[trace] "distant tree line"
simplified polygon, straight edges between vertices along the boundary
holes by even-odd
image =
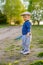
[[[13,22],[15,24],[21,24],[23,21],[22,17],[20,15],[22,12],[27,11],[31,12],[32,14],[31,18],[33,23],[33,26],[37,21],[38,26],[41,20],[42,22],[43,18],[43,0],[23,0],[23,1],[27,2],[25,1],[29,2],[28,7],[29,8],[25,9],[24,5],[21,1],[21,0],[6,0],[6,2],[4,6],[3,7],[4,11],[3,9],[3,15],[0,10],[0,24],[3,23],[1,24],[6,23],[12,24],[11,23]]]
[[[2,7],[4,8],[3,13],[6,15],[7,19],[7,23],[11,24],[13,22],[16,24],[21,24],[23,20],[21,16],[20,15],[24,10],[25,12],[25,8],[22,2],[20,1],[22,0],[6,0],[6,2],[4,6]],[[2,23],[1,20],[0,23]],[[0,14],[0,16],[1,16],[1,15]],[[4,21],[4,20],[3,19],[3,21]]]

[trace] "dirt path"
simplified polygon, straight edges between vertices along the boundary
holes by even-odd
[[[18,52],[20,51],[21,48],[21,40],[18,41],[18,40],[16,41],[14,40],[16,37],[21,35],[21,27],[20,26],[14,26],[13,27],[11,26],[11,27],[2,28],[0,29],[0,62],[5,62],[6,61],[6,62],[13,62],[17,60],[20,63],[19,65],[27,65],[29,63],[33,62],[34,60],[39,60],[40,59],[41,60],[42,59],[43,60],[43,58],[39,58],[36,56],[37,53],[41,51],[43,51],[43,48],[37,48],[37,45],[34,44],[30,45],[33,47],[31,48],[31,54],[28,55],[26,56],[26,55],[23,55]],[[12,48],[14,49],[12,50]],[[9,48],[9,47],[11,47]],[[34,42],[34,41],[33,41]],[[13,48],[14,47],[14,48]]]
[[[14,27],[2,28],[0,30],[0,40],[2,40],[8,38],[14,38],[19,35],[21,34],[21,28],[19,26],[17,27],[16,26]],[[19,27],[19,30],[18,28]]]
[[[18,36],[21,35],[21,27],[18,26],[17,28],[16,26],[14,27],[10,26],[12,27],[0,28],[0,61],[1,59],[2,58],[4,53],[4,49],[7,45],[7,43],[11,43],[12,43],[12,39],[14,39]],[[11,44],[9,44],[9,45],[10,45]]]

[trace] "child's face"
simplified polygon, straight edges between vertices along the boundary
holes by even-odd
[[[29,20],[30,19],[30,15],[24,15],[23,17],[24,21]]]

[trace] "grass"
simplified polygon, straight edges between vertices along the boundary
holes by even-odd
[[[12,63],[11,62],[5,63],[1,62],[3,63],[0,63],[0,65],[19,65],[19,61],[17,60]]]
[[[38,53],[37,57],[43,57],[43,52],[39,52],[41,53]]]
[[[15,23],[15,25],[3,24],[1,25],[0,23],[0,28],[4,28],[10,26],[17,26]],[[19,25],[18,24],[18,26],[19,26]]]
[[[16,62],[15,60],[13,64],[15,65],[19,65],[19,60],[16,60]]]
[[[2,62],[1,64],[0,62],[0,65],[10,65],[7,63]]]
[[[10,45],[9,47],[5,48],[6,53],[8,51],[12,51],[14,49],[15,45]]]
[[[39,39],[39,44],[43,44],[43,39],[41,39],[40,41]]]
[[[0,25],[0,28],[4,28],[10,26],[8,25]]]
[[[43,48],[43,39],[40,39],[38,42],[38,44],[39,48]]]
[[[43,48],[43,45],[40,45],[39,48]]]
[[[32,39],[32,43],[37,44],[38,43],[42,44],[43,42],[43,30],[41,30],[43,27],[43,26],[32,26],[32,36],[33,34]]]
[[[21,43],[21,42],[19,42],[20,40],[16,41],[16,43],[15,43],[15,39],[14,42],[12,44],[9,43],[8,47],[5,48],[4,50],[6,51],[6,55],[8,53],[8,56],[11,58],[14,57],[13,61],[14,60],[14,62],[13,63],[11,62],[11,63],[10,62],[8,64],[6,63],[6,64],[3,63],[2,65],[19,65],[19,63],[22,63],[22,65],[23,65],[23,63],[26,63],[29,62],[28,64],[26,64],[26,65],[29,65],[30,64],[30,65],[43,65],[43,60],[41,60],[40,61],[39,60],[34,62],[33,62],[34,61],[34,59],[32,59],[34,55],[37,53],[38,55],[35,56],[35,58],[37,57],[39,59],[43,57],[43,52],[40,51],[40,53],[36,51],[36,53],[35,50],[37,50],[38,48],[42,49],[43,48],[43,26],[32,26],[32,34],[33,36],[32,36],[32,42],[31,42],[31,46],[30,47],[32,51],[34,49],[34,51],[31,52],[32,53],[26,56],[23,55],[18,53],[18,51],[20,51],[21,50],[21,46],[18,43]],[[3,28],[4,27],[4,25],[3,26],[0,26],[0,28]],[[31,61],[31,64],[30,64],[30,61]],[[35,54],[33,54],[34,52]],[[27,60],[30,60],[30,61]],[[13,44],[15,44],[13,45]],[[19,60],[21,60],[19,61]],[[6,26],[5,26],[6,27]],[[9,41],[10,42],[10,41]],[[11,60],[11,59],[10,59]],[[23,62],[23,63],[22,63]],[[33,62],[33,63],[32,62]],[[1,65],[1,64],[0,65]],[[24,64],[25,65],[25,64]]]
[[[16,48],[15,49],[19,51],[19,50],[23,48],[20,46],[16,46]]]
[[[39,60],[41,61],[36,61],[30,64],[31,65],[43,65],[43,60]]]

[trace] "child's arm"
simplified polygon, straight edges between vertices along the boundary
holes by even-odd
[[[27,22],[26,25],[28,31],[27,36],[30,36],[31,34],[31,23],[29,22]]]
[[[28,32],[26,36],[30,36],[31,34],[31,32]]]

